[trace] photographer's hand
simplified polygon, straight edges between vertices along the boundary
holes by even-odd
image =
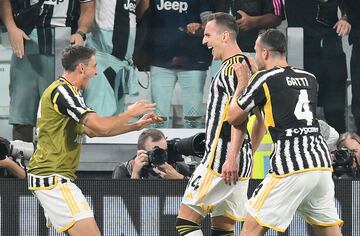
[[[149,165],[148,156],[146,151],[144,150],[139,150],[138,149],[136,158],[132,161],[132,168],[131,179],[140,179],[140,177],[141,171],[144,166]]]
[[[161,178],[166,179],[183,179],[185,178],[184,175],[183,175],[176,171],[174,167],[169,164],[165,162],[165,163],[157,167],[153,168],[154,172],[158,174]]]

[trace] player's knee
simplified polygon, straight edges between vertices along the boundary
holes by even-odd
[[[211,236],[234,236],[234,230],[227,230],[215,228],[211,228]]]
[[[194,222],[179,218],[177,218],[176,221],[176,228],[180,236],[201,236],[203,235],[201,229],[200,230],[200,225]]]

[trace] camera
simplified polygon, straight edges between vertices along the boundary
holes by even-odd
[[[155,165],[160,165],[166,162],[170,164],[183,161],[182,155],[189,156],[193,156],[202,157],[205,151],[205,134],[204,132],[198,133],[190,137],[184,138],[182,139],[178,138],[167,140],[168,149],[166,150],[160,148],[156,146],[155,148],[147,153],[149,158],[149,163]]]
[[[26,142],[18,140],[12,141],[10,141],[4,138],[0,137],[0,160],[2,160],[6,158],[6,156],[11,156],[15,159],[25,159],[29,160],[31,157],[34,151],[34,144],[30,142]]]
[[[353,151],[352,151],[345,148],[335,151],[333,160],[334,178],[341,179],[351,178],[355,178],[359,176],[359,165],[357,161],[356,157]],[[355,162],[357,168],[353,168]]]

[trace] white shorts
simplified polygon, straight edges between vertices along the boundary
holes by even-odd
[[[208,168],[201,163],[194,172],[190,180],[189,181],[182,200],[182,203],[186,205],[204,217],[209,213],[211,213],[211,217],[220,216],[224,216],[237,221],[244,221],[245,217],[245,203],[247,200],[248,182],[250,181],[246,179],[238,181],[236,185],[227,185],[219,174]]]
[[[291,222],[296,211],[305,221],[312,225],[327,226],[341,225],[343,222],[339,218],[335,205],[334,196],[334,183],[332,179],[332,173],[329,171],[314,170],[305,172],[293,174],[284,177],[280,177],[268,174],[266,177],[255,190],[251,198],[246,205],[246,209],[251,216],[261,225],[282,232],[284,232]]]
[[[44,210],[46,221],[47,219],[47,227],[54,226],[58,232],[62,232],[66,231],[74,225],[76,221],[93,217],[93,213],[81,190],[72,182],[67,178],[59,175],[45,176],[37,176],[28,174],[28,187],[39,201]]]

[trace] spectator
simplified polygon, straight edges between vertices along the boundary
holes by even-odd
[[[230,14],[236,17],[236,21],[239,27],[239,33],[237,39],[238,44],[244,52],[254,52],[254,48],[256,40],[260,30],[278,26],[284,18],[284,14],[283,5],[281,0],[212,0],[208,0],[214,12],[225,12]]]
[[[12,14],[12,8],[9,0],[0,1],[0,15],[8,31],[9,40],[14,53],[11,60],[10,77],[10,106],[9,123],[13,125],[13,140],[21,140],[29,142],[33,142],[33,128],[35,124],[39,100],[43,92],[55,78],[54,36],[54,32],[51,27],[71,27],[71,33],[70,42],[77,44],[84,45],[85,35],[91,28],[94,16],[95,5],[95,1],[91,0],[82,0],[44,1],[41,14],[38,19],[36,28],[28,35],[24,33],[23,29],[19,29],[14,22]],[[29,1],[22,1],[27,8]]]
[[[153,55],[150,69],[151,83],[151,95],[153,100],[157,105],[157,112],[166,122],[159,127],[170,127],[169,118],[173,91],[177,81],[179,82],[181,90],[181,96],[183,107],[183,114],[184,128],[201,127],[203,120],[203,92],[206,76],[206,71],[211,61],[210,53],[201,43],[202,35],[194,34],[188,32],[187,28],[189,24],[200,25],[205,19],[210,10],[205,0],[185,0],[180,2],[172,0],[147,0],[147,6],[151,14],[151,21],[150,25],[152,34],[152,51]]]
[[[123,3],[113,0],[96,0],[95,23],[89,36],[86,42],[86,46],[97,49],[98,74],[90,82],[88,87],[84,93],[85,102],[99,114],[104,116],[113,115],[123,111],[125,103],[125,94],[138,95],[138,88],[135,71],[132,58],[134,50],[137,18],[141,18],[143,13],[142,8],[144,1],[128,0]]]
[[[345,132],[345,90],[347,75],[346,57],[343,51],[341,37],[350,33],[351,26],[347,21],[347,17],[338,18],[337,14],[338,10],[337,0],[320,1],[308,0],[302,1],[287,1],[285,5],[289,27],[304,27],[304,69],[314,74],[317,79],[319,84],[318,105],[323,107],[325,118],[328,124],[333,127],[340,133]]]
[[[156,146],[166,151],[168,148],[166,138],[163,133],[159,130],[155,129],[149,129],[142,132],[139,137],[137,145],[137,152],[136,156],[132,159],[115,167],[112,178],[115,179],[123,179],[127,178],[136,179],[187,179],[190,175],[189,167],[182,163],[172,163],[170,164],[166,162],[160,166],[156,166],[150,163],[149,162],[149,152],[153,150]]]
[[[351,103],[352,113],[354,117],[357,130],[357,134],[360,135],[360,96],[357,95],[360,93],[360,69],[359,65],[360,61],[360,10],[359,12],[360,6],[360,1],[356,0],[345,0],[341,2],[343,2],[346,15],[347,16],[343,16],[351,23],[351,31],[349,37],[349,42],[352,47],[351,59],[350,64],[351,83],[352,93],[352,101]]]

